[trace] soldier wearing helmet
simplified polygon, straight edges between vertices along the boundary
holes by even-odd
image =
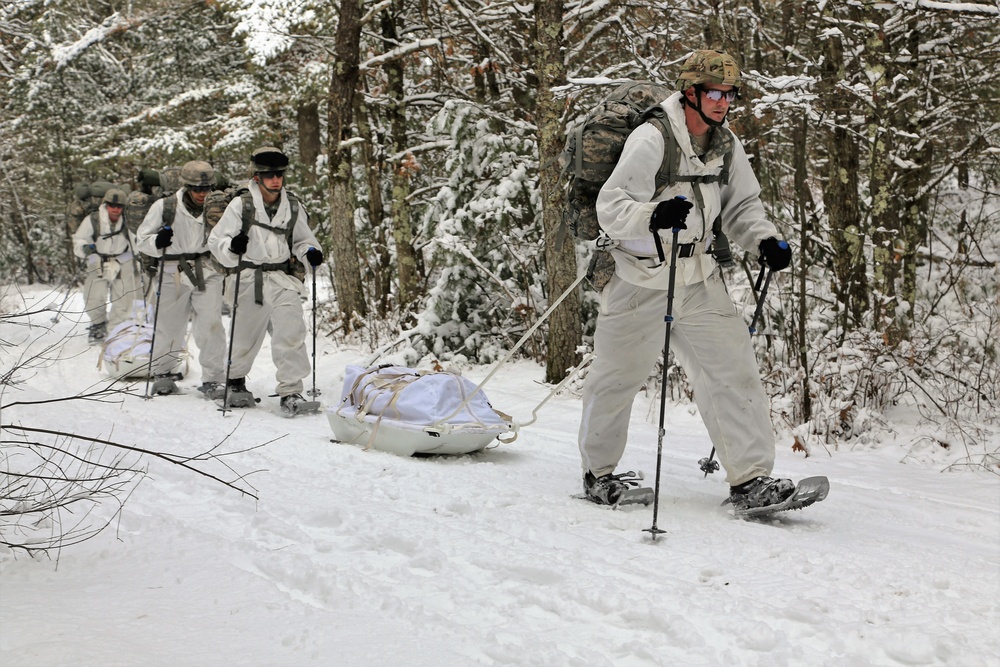
[[[637,480],[613,473],[624,453],[633,401],[662,350],[664,315],[672,303],[670,350],[687,372],[694,389],[694,398],[730,483],[730,501],[741,507],[779,503],[795,490],[791,480],[770,478],[776,454],[768,398],[763,388],[750,337],[727,292],[718,261],[712,252],[714,222],[731,239],[774,272],[788,267],[791,251],[767,216],[759,197],[760,187],[742,146],[725,121],[743,83],[737,60],[722,51],[698,50],[683,60],[675,92],[653,109],[656,121],[638,126],[628,137],[616,167],[602,187],[596,205],[598,219],[612,247],[616,273],[603,289],[595,336],[596,359],[585,381],[579,438],[586,496],[595,502],[614,505],[626,497],[636,497]],[[676,146],[678,165],[669,184],[656,183],[670,135]]]
[[[209,245],[215,259],[225,267],[239,268],[237,297],[232,335],[230,375],[225,407],[250,407],[257,402],[245,383],[265,335],[270,333],[272,358],[276,368],[277,392],[282,410],[289,416],[318,408],[318,403],[302,398],[303,379],[310,373],[311,367],[305,344],[306,332],[302,306],[304,286],[295,269],[297,261],[315,268],[324,261],[319,245],[308,225],[308,216],[296,197],[284,188],[288,157],[276,147],[266,146],[254,150],[250,157],[251,178],[245,191],[233,199],[210,235]]]
[[[88,338],[91,343],[98,343],[104,340],[109,328],[113,328],[125,320],[131,311],[133,299],[141,298],[132,251],[132,239],[125,224],[123,213],[127,195],[121,188],[111,187],[104,192],[99,208],[83,219],[73,236],[74,254],[85,261],[86,271],[84,286],[85,307],[91,323],[88,329]],[[108,308],[109,295],[111,304],[110,314]]]
[[[179,393],[178,380],[183,379],[182,369],[186,348],[187,328],[190,320],[194,340],[199,352],[198,360],[201,371],[201,383],[198,388],[208,400],[221,397],[225,372],[225,334],[221,317],[223,302],[223,275],[216,271],[211,261],[207,243],[210,230],[205,218],[205,200],[217,182],[215,169],[206,161],[197,160],[184,163],[179,174],[181,189],[153,202],[136,233],[138,250],[158,262],[156,309],[156,329],[152,354],[154,381],[150,392],[155,395]]]

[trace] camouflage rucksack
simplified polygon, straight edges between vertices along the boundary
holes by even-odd
[[[211,190],[206,197],[204,204],[204,213],[206,225],[209,229],[214,228],[219,221],[234,196],[234,189],[226,189],[224,190]]]
[[[83,219],[98,209],[107,190],[114,187],[112,183],[105,181],[96,181],[92,183],[79,185],[74,188],[74,195],[68,207],[67,214],[71,218],[74,231],[78,228]]]
[[[668,145],[674,143],[667,123],[659,104],[673,92],[668,87],[648,82],[632,82],[619,86],[590,112],[583,121],[570,129],[560,160],[564,173],[568,175],[567,198],[564,221],[574,235],[585,240],[595,240],[601,233],[596,212],[596,200],[601,188],[616,166],[627,138],[638,127],[651,119],[663,134]],[[657,176],[657,195],[669,182],[662,173]]]

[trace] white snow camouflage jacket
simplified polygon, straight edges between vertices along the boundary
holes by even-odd
[[[660,167],[665,149],[663,135],[654,125],[647,123],[634,130],[627,140],[617,166],[599,193],[596,208],[599,221],[606,234],[620,244],[611,251],[616,263],[616,273],[630,283],[654,289],[668,289],[671,231],[660,231],[667,262],[660,264],[652,234],[649,229],[650,217],[658,202],[682,195],[694,204],[693,187],[700,187],[705,201],[705,214],[695,205],[686,219],[687,229],[680,232],[679,244],[696,243],[698,249],[692,257],[679,259],[676,278],[679,285],[698,283],[708,277],[717,266],[714,258],[704,252],[712,241],[712,223],[721,209],[723,230],[731,240],[753,255],[757,254],[760,240],[778,235],[775,227],[766,217],[760,198],[760,187],[742,145],[736,139],[727,187],[714,183],[697,185],[687,182],[670,183],[655,199],[655,177]],[[662,102],[679,146],[680,166],[677,173],[683,175],[712,175],[722,172],[724,157],[720,156],[704,165],[692,145],[678,91]],[[732,132],[726,126],[715,131]]]
[[[113,226],[108,216],[106,204],[102,203],[98,209],[83,219],[73,236],[73,250],[76,257],[83,259],[88,259],[85,247],[91,244],[95,245],[97,254],[104,256],[116,256],[120,262],[128,261],[132,258],[131,247],[131,238],[125,226],[124,214]]]

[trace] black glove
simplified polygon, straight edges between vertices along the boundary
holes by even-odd
[[[786,241],[770,237],[760,242],[759,246],[761,258],[761,262],[767,266],[770,270],[777,271],[783,270],[789,266],[792,254],[790,247]]]
[[[659,202],[651,216],[650,223],[650,231],[655,233],[660,230],[671,229],[683,230],[688,228],[685,222],[689,212],[693,207],[693,203],[679,196],[671,199]]]
[[[323,263],[323,255],[322,251],[314,247],[310,247],[306,252],[306,258],[311,267],[316,267]]]
[[[157,249],[163,249],[171,245],[172,241],[173,231],[170,226],[166,226],[157,233],[154,244]]]
[[[96,253],[96,245],[94,243],[85,245],[83,249],[85,256],[88,256],[92,254]]]
[[[242,231],[231,239],[230,248],[231,252],[237,255],[242,255],[246,252],[249,241],[248,235]]]

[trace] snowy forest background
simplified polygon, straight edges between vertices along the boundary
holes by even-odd
[[[68,241],[73,223],[65,214],[75,186],[99,179],[131,184],[139,172],[206,158],[234,182],[245,177],[249,151],[263,143],[281,147],[294,159],[287,183],[303,199],[329,259],[324,272],[337,299],[321,314],[325,336],[401,354],[412,366],[430,359],[486,364],[502,356],[586,267],[587,247],[563,240],[558,156],[566,129],[618,82],[642,77],[670,84],[689,51],[712,46],[729,52],[743,64],[745,85],[729,119],[753,158],[768,212],[795,250],[793,266],[772,283],[757,344],[777,428],[791,433],[802,452],[869,445],[893,427],[887,413],[902,404],[920,421],[921,447],[953,449],[956,463],[998,471],[1000,374],[997,339],[1000,328],[1000,168],[1000,7],[997,3],[690,0],[684,2],[407,0],[341,2],[17,0],[0,4],[0,281],[70,285],[81,277]],[[522,352],[543,365],[549,383],[559,382],[590,344],[595,314],[594,292],[581,286],[546,321]],[[756,267],[745,263],[726,274],[734,297],[750,321]],[[667,364],[674,399],[688,394],[681,371]]]

